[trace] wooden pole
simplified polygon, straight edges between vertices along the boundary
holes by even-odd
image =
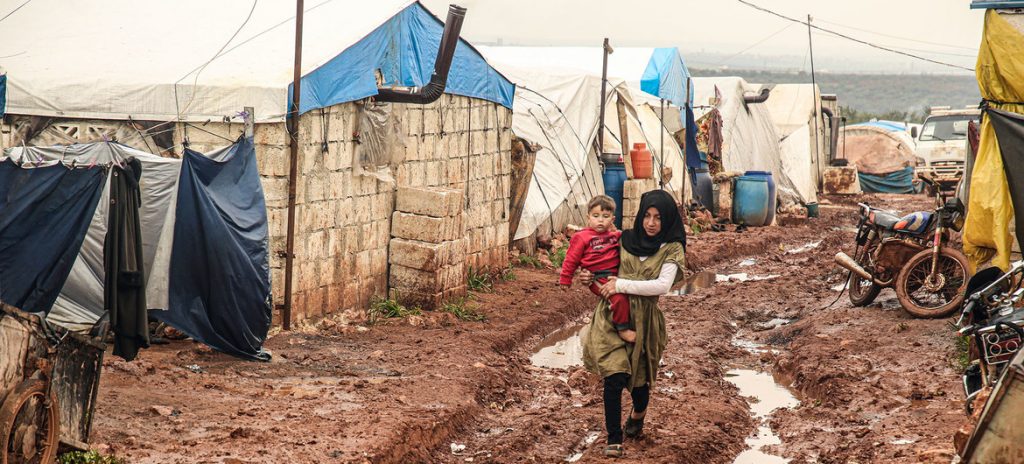
[[[628,131],[628,124],[627,115],[624,102],[622,100],[621,95],[616,94],[616,104],[620,133],[621,150],[625,169],[628,179],[633,179],[634,177],[631,161]]]
[[[304,4],[303,0],[297,0],[293,80],[293,90],[290,104],[287,124],[290,142],[288,197],[285,261],[284,303],[282,307],[282,324],[284,330],[291,330],[294,257],[296,197],[299,151],[299,108],[300,96],[303,20]]]

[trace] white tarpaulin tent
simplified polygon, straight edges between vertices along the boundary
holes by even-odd
[[[513,132],[518,136],[541,146],[535,160],[534,175],[526,198],[522,216],[513,240],[521,240],[536,233],[547,234],[560,231],[568,224],[585,225],[586,203],[595,195],[604,193],[602,170],[595,144],[599,128],[601,74],[565,66],[532,66],[532,62],[557,62],[546,53],[560,49],[536,48],[533,55],[521,52],[504,54],[501,47],[481,47],[482,51],[491,63],[518,85],[513,106]],[[609,78],[606,114],[606,131],[604,153],[621,153],[616,101],[621,98],[626,107],[630,143],[647,143],[653,157],[655,179],[660,178],[662,157],[659,150],[664,139],[664,164],[672,168],[673,176],[665,188],[678,196],[686,180],[682,153],[669,132],[662,127],[655,109],[660,100],[630,87],[620,78]],[[666,117],[678,118],[679,110],[666,106]],[[646,57],[636,73],[638,78],[646,63]],[[598,52],[597,57],[599,69],[601,57]]]
[[[820,117],[820,112],[815,111],[815,105],[820,106],[820,93],[812,84],[782,84],[770,86],[770,94],[765,104],[768,109],[780,138],[779,145],[783,172],[793,183],[802,202],[816,202],[817,183],[816,176],[819,154],[824,153],[825,138],[821,132],[825,125],[821,121],[815,126],[815,117]],[[820,134],[815,138],[815,130]]]
[[[295,3],[282,1],[224,0],[184,0],[139,2],[126,0],[36,0],[19,7],[0,27],[0,63],[8,72],[7,113],[68,118],[207,121],[236,116],[244,106],[254,107],[256,122],[284,120],[294,65]],[[307,2],[303,23],[301,112],[377,95],[377,71],[386,85],[421,86],[429,79],[443,24],[420,4],[412,0]],[[462,41],[456,50],[446,91],[510,105],[514,86],[490,68],[468,44]]]
[[[722,132],[723,141],[722,152],[723,168],[728,171],[764,171],[771,172],[778,188],[780,204],[798,202],[796,183],[783,171],[779,141],[781,138],[775,128],[770,112],[764,103],[746,103],[743,96],[756,96],[760,91],[762,86],[749,84],[740,77],[724,77],[722,78],[694,78],[695,96],[695,114],[698,119],[710,109],[709,103],[716,97],[716,89],[722,98],[715,106],[720,111],[723,123]]]

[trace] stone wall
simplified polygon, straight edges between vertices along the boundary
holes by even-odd
[[[649,191],[658,189],[658,181],[652,178],[650,179],[630,179],[625,181],[623,187],[623,215],[622,230],[632,229],[635,222],[636,215],[639,214],[640,200],[643,194]]]
[[[359,104],[355,102],[309,112],[300,117],[299,181],[297,187],[292,309],[293,323],[343,311],[361,318],[373,297],[388,295],[389,247],[397,187],[438,187],[459,190],[465,231],[464,269],[497,269],[507,265],[509,197],[511,170],[511,110],[491,102],[447,94],[429,105],[395,105],[405,139],[404,159],[391,173],[394,180],[390,182],[371,176],[357,175],[353,163],[359,143]],[[258,162],[268,209],[274,306],[284,302],[284,253],[286,248],[289,154],[287,130],[284,123],[255,124],[254,135]],[[226,145],[243,133],[244,124],[212,122],[188,127],[180,124],[174,134],[178,147],[187,135],[192,149],[203,153]],[[274,323],[281,323],[280,313],[275,310]]]

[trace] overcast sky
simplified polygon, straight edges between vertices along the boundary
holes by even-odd
[[[599,45],[603,36],[621,46],[677,46],[689,54],[722,54],[726,65],[742,63],[744,55],[787,55],[799,58],[806,55],[808,38],[806,26],[791,23],[731,0],[461,0],[457,3],[469,9],[462,34],[473,41],[484,43],[500,42],[505,45]],[[811,14],[816,25],[838,31],[854,37],[942,61],[973,68],[982,28],[983,10],[969,10],[969,0],[749,0],[754,3],[785,15],[802,19]],[[850,59],[883,70],[891,68],[893,72],[936,71],[943,69],[905,58],[816,32],[814,38],[816,62],[835,63]],[[443,18],[450,0],[423,0],[425,4]]]

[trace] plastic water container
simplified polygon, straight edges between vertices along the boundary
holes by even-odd
[[[763,226],[768,224],[768,212],[770,204],[769,197],[769,185],[765,177],[755,176],[741,176],[735,179],[732,217],[734,223],[752,226]]]
[[[748,171],[743,175],[753,177],[761,177],[766,179],[769,189],[769,202],[768,215],[766,225],[773,223],[777,208],[777,188],[771,172],[765,171]]]
[[[624,164],[618,163],[605,163],[604,168],[603,175],[602,175],[605,188],[605,194],[611,197],[616,202],[615,221],[616,226],[621,230],[622,226],[623,187],[624,183],[627,178]]]
[[[630,152],[630,156],[633,173],[633,178],[638,179],[648,179],[653,177],[653,165],[652,154],[647,148],[646,143],[634,143],[633,148]]]
[[[692,182],[694,199],[705,208],[714,213],[715,208],[714,201],[714,188],[713,181],[709,173],[708,169],[702,168],[692,169]]]

